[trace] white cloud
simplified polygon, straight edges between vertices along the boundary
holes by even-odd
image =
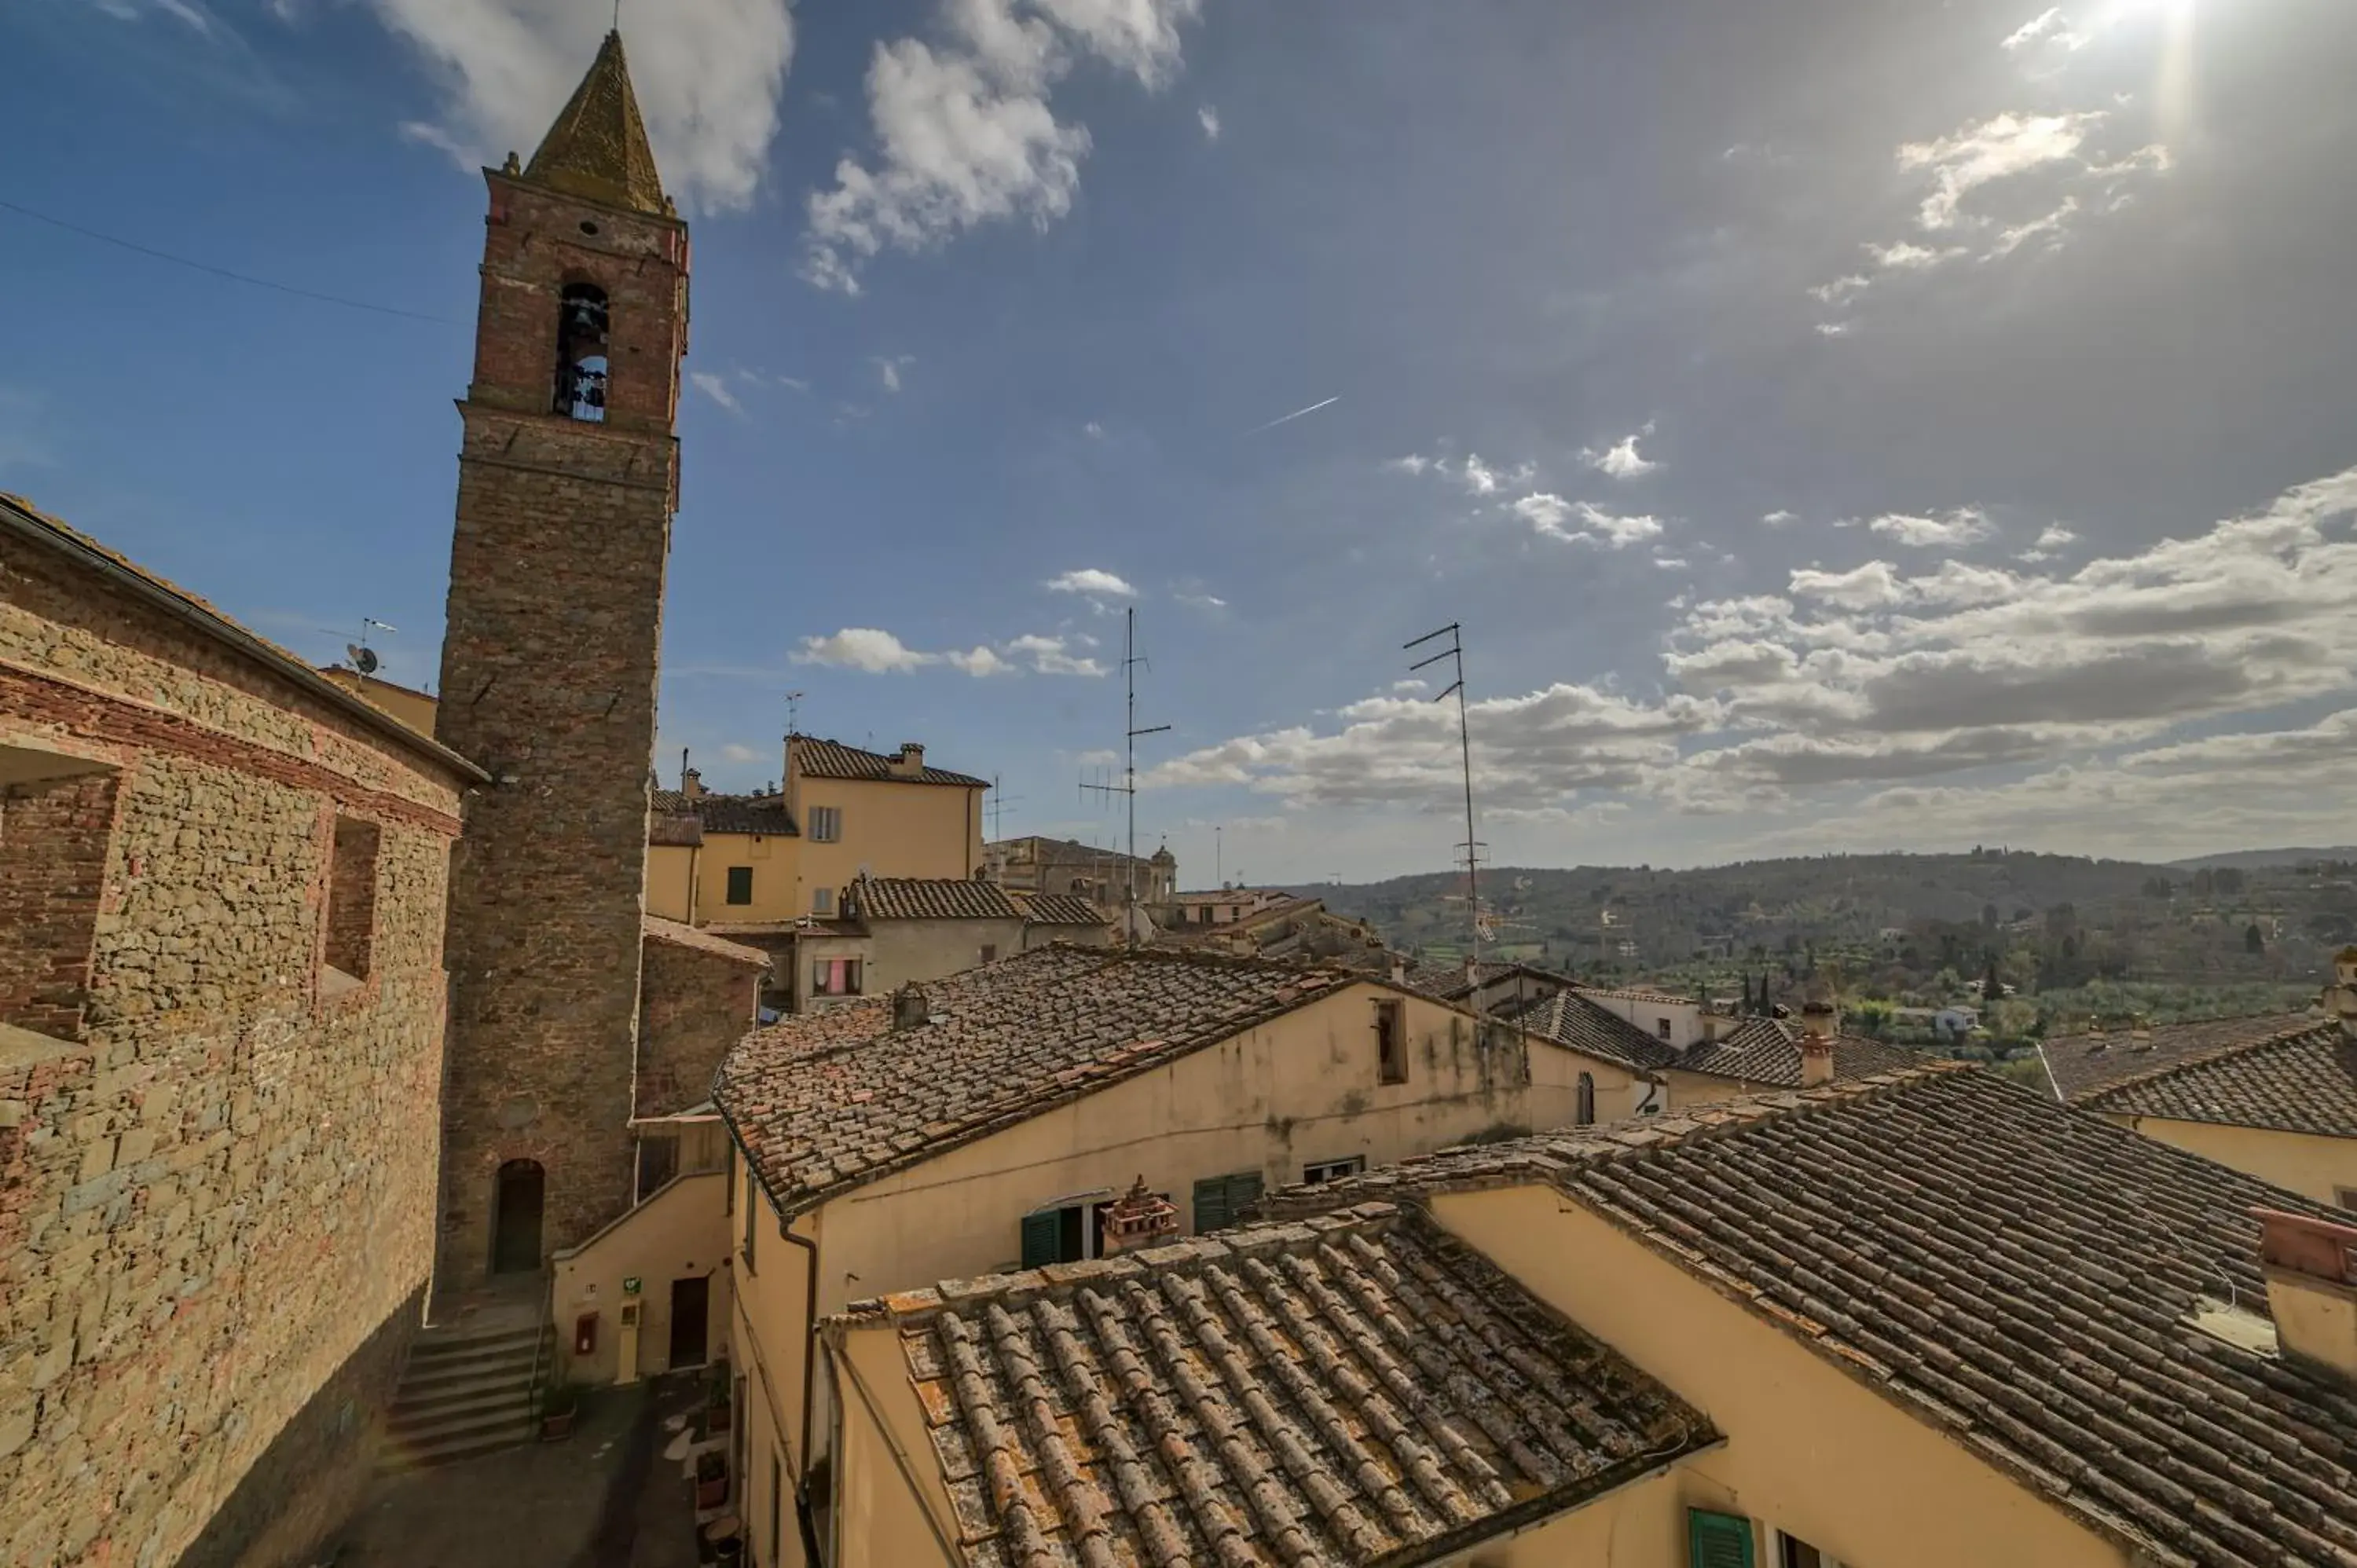
[[[1100,676],[1105,670],[1095,660],[1071,653],[1071,639],[1035,635],[1019,636],[996,648],[983,644],[964,650],[930,651],[910,648],[892,633],[877,628],[845,628],[828,637],[805,637],[791,659],[793,663],[830,666],[873,673],[905,673],[930,667],[946,667],[980,679],[1026,669],[1047,675]]]
[[[1101,423],[1092,420],[1085,423],[1082,427],[1082,434],[1092,440],[1102,440],[1105,434],[1104,428]]]
[[[1423,693],[1429,692],[1429,683],[1419,678],[1406,678],[1393,682],[1389,690],[1395,694]]]
[[[878,628],[845,628],[828,637],[804,637],[800,650],[791,656],[794,662],[844,667],[870,673],[904,672],[941,661],[942,656],[909,649],[894,634]]]
[[[691,371],[687,376],[693,385],[726,410],[741,417],[744,410],[723,375],[711,371]]]
[[[1215,142],[1220,139],[1222,133],[1222,122],[1216,108],[1207,104],[1199,107],[1196,116],[1205,139]]]
[[[1966,253],[1966,248],[1961,246],[1935,248],[1903,240],[1888,245],[1868,242],[1864,246],[1878,267],[1889,270],[1924,270]]]
[[[1600,452],[1592,448],[1582,450],[1582,460],[1590,467],[1616,479],[1632,479],[1655,471],[1662,465],[1640,456],[1637,445],[1640,439],[1653,434],[1654,424],[1650,421],[1639,430]]]
[[[1086,126],[1059,122],[1049,102],[1049,91],[1084,59],[1108,64],[1151,90],[1166,84],[1179,64],[1178,27],[1199,14],[1200,0],[944,0],[938,41],[904,38],[877,44],[866,80],[867,101],[877,145],[871,161],[845,157],[836,165],[833,188],[810,195],[802,275],[817,285],[856,293],[861,265],[888,247],[918,253],[985,223],[1019,219],[1043,229],[1068,213],[1079,186],[1080,164],[1092,145]]]
[[[914,356],[903,354],[895,356],[870,356],[870,362],[876,367],[881,385],[887,393],[897,394],[902,390],[902,370],[916,363]]]
[[[1095,568],[1082,568],[1065,572],[1045,582],[1043,585],[1050,591],[1096,596],[1135,597],[1137,591],[1133,585],[1114,573]]]
[[[1207,594],[1190,594],[1182,593],[1173,596],[1178,603],[1196,608],[1210,611],[1221,610],[1227,607],[1229,602],[1221,597]]]
[[[1900,168],[1930,170],[1935,188],[1919,208],[1919,221],[1925,230],[1941,231],[1955,225],[1964,199],[1978,188],[2054,163],[2075,160],[2080,148],[2106,115],[2102,110],[2037,115],[2004,113],[1932,142],[1903,144],[1897,154]]]
[[[1941,517],[1893,513],[1877,516],[1867,525],[1870,531],[1908,546],[1921,548],[1962,546],[1986,538],[1993,530],[1986,515],[1975,508],[1959,508]]]
[[[2004,229],[1983,258],[1987,259],[2008,254],[2031,239],[2041,239],[2051,244],[2060,244],[2067,221],[2080,209],[2076,197],[2066,195],[2056,208],[2039,218]]]
[[[1444,455],[1430,456],[1415,454],[1387,460],[1383,466],[1386,470],[1417,476],[1429,473],[1456,482],[1469,495],[1483,497],[1496,494],[1501,489],[1527,484],[1536,474],[1535,464],[1526,461],[1508,469],[1495,468],[1473,453],[1469,453],[1460,460]]]
[[[1811,296],[1824,304],[1837,306],[1870,286],[1872,280],[1865,274],[1854,274],[1837,278],[1826,284],[1813,286],[1808,291]]]
[[[1763,515],[1760,521],[1763,525],[1772,528],[1781,528],[1799,521],[1798,514],[1789,510],[1778,509]]]
[[[211,37],[215,29],[214,20],[201,6],[188,0],[145,0],[155,10],[170,16],[198,34]],[[143,15],[142,5],[135,0],[93,0],[97,10],[118,20],[135,21]]]
[[[1418,476],[1446,461],[1415,454],[1387,460],[1383,466],[1386,469]]]
[[[1616,514],[1586,500],[1571,502],[1557,495],[1543,492],[1527,495],[1512,503],[1508,509],[1544,536],[1571,541],[1582,541],[1618,549],[1660,535],[1663,529],[1659,520],[1651,516]]]
[[[2026,563],[2042,562],[2051,558],[2057,552],[2077,541],[2078,536],[2069,529],[2056,523],[2048,525],[2040,533],[2031,547],[2019,553],[2016,558]]]
[[[1814,324],[1814,330],[1822,336],[1830,337],[1846,336],[1855,328],[1855,321],[1842,320],[1818,323]]]
[[[1006,645],[1006,651],[1028,663],[1030,668],[1040,674],[1095,677],[1105,674],[1106,667],[1095,659],[1074,654],[1071,651],[1071,639],[1034,634],[1017,637]]]
[[[720,746],[720,757],[724,762],[734,765],[742,766],[760,761],[772,755],[743,744],[732,742]]]
[[[780,98],[795,44],[791,14],[782,0],[705,0],[666,10],[660,22],[633,27],[627,35],[630,76],[668,192],[691,210],[739,209],[751,202],[777,126]],[[366,0],[383,26],[422,52],[434,70],[443,106],[436,118],[404,129],[451,153],[470,173],[512,150],[528,158],[594,58],[610,19],[603,8],[565,0]]]
[[[2092,41],[2092,35],[2074,30],[2067,16],[2060,6],[2050,8],[2024,23],[2000,41],[2000,48],[2017,53],[2042,44],[2049,44],[2069,51],[2075,51]]]

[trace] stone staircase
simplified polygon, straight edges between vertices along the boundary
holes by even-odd
[[[549,1325],[535,1311],[476,1314],[422,1331],[414,1345],[387,1421],[380,1457],[381,1469],[405,1471],[462,1460],[526,1443],[535,1434],[535,1381],[551,1362]]]

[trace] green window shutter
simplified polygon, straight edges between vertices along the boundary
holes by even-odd
[[[1200,1235],[1228,1225],[1232,1213],[1228,1196],[1229,1177],[1211,1177],[1193,1183],[1194,1230]]]
[[[1754,1546],[1752,1525],[1749,1518],[1689,1509],[1690,1568],[1754,1568]]]
[[[1021,1266],[1026,1269],[1039,1268],[1058,1262],[1060,1258],[1060,1211],[1049,1210],[1024,1216],[1021,1227]]]
[[[1232,1222],[1243,1218],[1244,1210],[1262,1197],[1264,1187],[1263,1177],[1259,1172],[1247,1172],[1227,1177],[1227,1205]]]

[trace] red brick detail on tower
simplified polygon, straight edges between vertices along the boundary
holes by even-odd
[[[640,1004],[642,887],[665,566],[679,472],[673,426],[687,328],[688,245],[685,225],[665,212],[605,203],[513,172],[486,171],[490,194],[474,377],[459,410],[465,422],[436,736],[495,777],[470,798],[452,871],[447,950],[450,978],[439,1286],[458,1291],[483,1282],[497,1257],[513,1268],[524,1223],[536,1225],[538,1256],[581,1240],[625,1209],[632,1198],[631,1096]],[[524,1157],[544,1167],[538,1215],[500,1214],[500,1165]],[[619,70],[619,50],[592,70]]]

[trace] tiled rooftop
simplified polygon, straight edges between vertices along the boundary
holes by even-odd
[[[809,778],[890,781],[988,789],[989,780],[927,766],[913,775],[894,770],[895,757],[847,746],[832,740],[796,736],[791,741],[799,773]]]
[[[1101,865],[1116,870],[1130,862],[1131,858],[1120,851],[1089,845],[1076,841],[1028,835],[992,843],[988,848],[1006,852],[1021,843],[1032,846],[1029,858],[1016,863],[1042,865]],[[1155,864],[1147,857],[1135,857],[1135,864],[1142,875]]]
[[[1019,919],[1022,916],[1004,889],[993,883],[969,878],[863,878],[845,891],[858,919]]]
[[[1695,1047],[1663,1065],[1765,1087],[1800,1088],[1801,1084],[1800,1026],[1788,1020],[1757,1017],[1742,1021],[1717,1042]],[[1835,1080],[1841,1081],[1915,1068],[1932,1058],[1909,1048],[1855,1036],[1840,1035],[1834,1041]]]
[[[1232,1036],[1358,978],[1245,959],[1084,948],[1055,944],[925,984],[931,1021],[895,1030],[890,996],[845,1003],[756,1030],[731,1050],[721,1069],[716,1096],[775,1202],[791,1216],[845,1190]]]
[[[1760,1095],[1663,1117],[1445,1153],[1266,1200],[1267,1210],[1290,1215],[1456,1187],[1551,1185],[2089,1524],[2161,1563],[2357,1563],[2357,1390],[2296,1362],[2232,1347],[2189,1326],[2190,1314],[2219,1295],[2264,1312],[2255,1205],[2326,1217],[2320,1206],[1957,1063],[1814,1090]]]
[[[1303,1224],[1254,1226],[1119,1259],[952,1283],[887,1299],[930,1431],[966,1565],[984,1568],[1081,1563],[1095,1568],[1188,1568],[1194,1564],[1416,1564],[1456,1559],[1470,1542],[1564,1511],[1717,1438],[1704,1417],[1544,1306],[1420,1214],[1377,1206]]]
[[[1112,918],[1087,899],[1076,894],[1019,893],[1010,894],[1028,920],[1034,924],[1100,927],[1112,924]]]
[[[2221,1049],[2258,1042],[2314,1023],[2311,1014],[2281,1014],[2158,1026],[2140,1037],[2123,1030],[2049,1037],[2041,1050],[2062,1099],[2075,1102],[2095,1091],[2129,1078],[2141,1077],[2157,1068],[2211,1055]]]
[[[760,797],[705,793],[690,803],[675,791],[657,791],[657,811],[664,811],[663,800],[667,796],[695,815],[705,833],[732,833],[782,837],[799,836],[799,828],[779,796]]]
[[[2095,1111],[2357,1139],[2357,1047],[2344,1040],[2337,1020],[2305,1020],[2260,1041],[2227,1046],[2155,1068],[2085,1095],[2078,1103]]]
[[[707,930],[653,916],[641,915],[642,937],[684,948],[691,948],[740,963],[766,968],[770,964],[770,956],[761,950],[738,943]]]

